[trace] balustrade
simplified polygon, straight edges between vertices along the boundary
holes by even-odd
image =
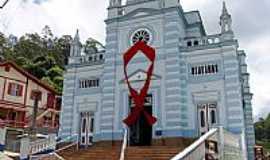
[[[80,63],[85,64],[89,63],[90,64],[103,63],[105,59],[104,58],[104,52],[98,52],[98,53],[86,55],[81,57],[80,59]]]
[[[210,35],[206,37],[190,38],[188,38],[182,41],[182,47],[189,47],[187,48],[193,47],[204,46],[208,45],[217,44],[221,42],[220,35]]]

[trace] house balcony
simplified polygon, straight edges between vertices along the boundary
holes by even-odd
[[[2,125],[10,128],[25,128],[26,127],[26,123],[22,121],[8,120],[3,120],[0,122],[4,124]]]

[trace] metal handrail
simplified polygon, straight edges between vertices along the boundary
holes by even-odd
[[[214,135],[214,134],[218,132],[218,130],[219,129],[216,128],[212,129],[208,132],[202,136],[196,141],[187,148],[171,159],[172,160],[181,160],[189,155],[195,150],[204,142],[210,137]]]
[[[128,129],[126,128],[124,128],[124,134],[122,146],[121,150],[120,159],[118,160],[124,160],[125,156],[125,152],[127,145],[127,140],[128,136],[127,138],[128,133]]]

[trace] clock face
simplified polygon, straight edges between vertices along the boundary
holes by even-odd
[[[139,41],[143,41],[147,43],[151,42],[152,40],[152,36],[149,30],[145,28],[141,29],[139,29],[134,32],[131,37],[131,44],[133,44]]]

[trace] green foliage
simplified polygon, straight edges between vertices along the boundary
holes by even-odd
[[[264,146],[269,152],[270,150],[270,113],[266,119],[260,118],[260,120],[259,121],[255,123],[255,132],[256,140],[257,144]]]
[[[63,76],[65,65],[67,64],[71,46],[72,38],[70,35],[64,35],[60,37],[56,37],[53,33],[49,26],[46,25],[42,30],[41,34],[35,33],[28,33],[18,38],[17,43],[13,44],[11,43],[10,39],[0,32],[0,56],[4,57],[7,60],[13,61],[18,65],[22,67],[39,79],[47,83],[56,89],[60,93],[62,93],[63,83]],[[90,54],[97,51],[99,49],[104,47],[101,43],[89,37],[84,46],[86,52]]]
[[[70,46],[72,39],[72,37],[68,35],[65,35],[59,38],[54,36],[49,26],[45,26],[40,35],[37,33],[30,33],[24,35],[19,38],[16,44],[10,45],[9,38],[2,33],[0,33],[0,55],[4,57],[7,60],[13,61],[18,65],[22,67],[39,79],[47,83],[56,89],[60,93],[62,92],[64,67],[67,62],[70,50]]]
[[[97,52],[99,48],[105,48],[101,43],[94,39],[90,38],[88,38],[85,43],[84,47],[85,49],[85,53],[89,54],[94,53],[96,53]]]

